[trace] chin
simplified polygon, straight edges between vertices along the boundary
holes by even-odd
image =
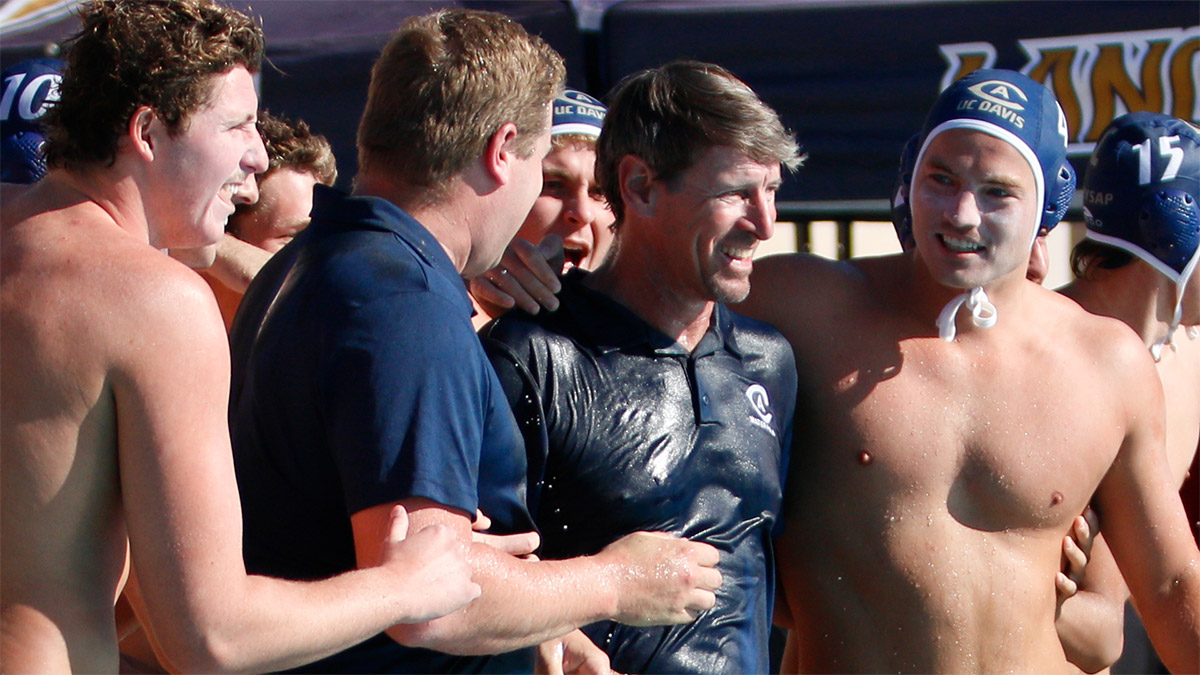
[[[748,280],[740,283],[734,283],[728,282],[722,283],[718,282],[709,284],[710,300],[724,304],[735,304],[743,301],[748,297],[750,290],[750,285]]]

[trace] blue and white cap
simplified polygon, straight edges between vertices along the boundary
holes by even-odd
[[[1075,173],[1066,157],[1068,131],[1064,113],[1049,88],[1020,73],[1008,70],[985,69],[972,72],[950,85],[940,96],[927,117],[920,136],[921,140],[914,167],[919,166],[932,139],[949,129],[968,129],[988,134],[1012,145],[1030,165],[1035,181],[1037,203],[1042,205],[1041,218],[1034,228],[1030,243],[1031,248],[1040,230],[1050,230],[1065,215],[1075,188]],[[975,324],[987,328],[996,323],[996,309],[979,286],[969,290],[951,301],[938,318],[939,334],[947,341],[954,341],[957,310],[965,304],[972,313]]]
[[[1184,121],[1161,113],[1135,112],[1116,118],[1106,129],[1091,156],[1084,180],[1084,214],[1087,226],[1086,237],[1135,255],[1163,274],[1176,285],[1176,303],[1174,315],[1166,339],[1150,348],[1156,359],[1160,356],[1162,347],[1171,340],[1182,318],[1182,299],[1184,288],[1200,263],[1200,140],[1200,129]]]
[[[608,109],[598,100],[584,92],[572,89],[566,89],[563,94],[553,101],[553,116],[551,136],[566,134],[579,134],[595,138],[599,137]]]
[[[47,170],[41,150],[46,138],[38,120],[59,97],[59,86],[65,64],[57,59],[36,59],[21,62],[5,70],[0,76],[4,85],[3,105],[0,109],[0,182],[31,184],[41,179]]]

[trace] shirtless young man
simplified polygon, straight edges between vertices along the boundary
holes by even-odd
[[[927,120],[911,193],[915,251],[898,255],[840,263],[802,255],[768,258],[756,264],[751,297],[740,309],[777,326],[793,343],[800,383],[783,533],[778,550],[784,601],[795,623],[784,669],[807,672],[1049,672],[1070,670],[1055,630],[1055,585],[1063,535],[1094,495],[1111,546],[1166,664],[1176,670],[1195,670],[1200,649],[1200,560],[1163,461],[1162,390],[1145,349],[1124,324],[1085,312],[1071,301],[1024,279],[1036,229],[1061,217],[1072,190],[1065,165],[1065,121],[1047,89],[1017,72],[988,70],[973,73],[944,91]]]
[[[1087,234],[1076,246],[1071,257],[1076,280],[1059,291],[1090,312],[1118,319],[1131,327],[1154,357],[1165,395],[1166,413],[1165,437],[1170,478],[1176,487],[1183,483],[1200,444],[1200,342],[1189,338],[1200,322],[1200,219],[1200,130],[1181,120],[1160,113],[1140,112],[1119,117],[1110,124],[1094,151],[1082,185]],[[1103,613],[1098,618],[1120,624],[1122,608],[1128,593],[1102,538],[1093,550],[1083,589],[1094,589],[1109,603],[1087,611]],[[1074,621],[1078,629],[1067,640],[1096,667],[1111,665],[1121,653],[1121,642],[1095,640],[1098,631],[1092,623]],[[1064,604],[1063,614],[1088,608],[1071,600]]]
[[[398,509],[380,566],[311,584],[247,576],[242,559],[241,519],[226,422],[229,362],[226,339],[212,295],[196,274],[156,249],[202,247],[217,241],[233,208],[232,196],[246,177],[266,168],[266,154],[254,124],[257,101],[251,77],[262,56],[262,31],[245,16],[203,0],[159,2],[109,0],[82,7],[83,31],[73,40],[59,103],[49,113],[48,176],[5,208],[2,218],[0,292],[2,403],[0,407],[0,539],[0,661],[12,672],[115,672],[118,661],[113,607],[130,557],[142,592],[135,608],[171,667],[194,671],[279,669],[295,666],[357,643],[393,623],[421,621],[453,611],[479,594],[460,546],[445,528],[431,528],[404,541],[407,520]]]

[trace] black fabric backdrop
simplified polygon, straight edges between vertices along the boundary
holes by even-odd
[[[1197,121],[1196,88],[1200,46],[1200,13],[1194,0],[1081,2],[1069,0],[905,2],[783,0],[723,1],[626,0],[608,8],[600,33],[579,31],[571,5],[561,0],[451,2],[385,0],[262,0],[227,3],[260,17],[267,37],[269,63],[263,70],[261,85],[263,108],[305,121],[333,142],[344,186],[355,174],[354,130],[365,101],[370,66],[390,33],[408,15],[451,6],[482,8],[509,14],[564,54],[571,85],[601,96],[625,74],[681,57],[720,63],[743,79],[780,112],[785,124],[797,133],[810,160],[781,190],[781,216],[798,209],[808,216],[886,215],[884,209],[903,142],[919,128],[925,111],[954,71],[986,64],[1029,71],[1050,68],[1043,80],[1054,86],[1068,113],[1078,169],[1102,123],[1126,110],[1156,109]],[[0,61],[4,66],[45,54],[45,47],[69,34],[78,24],[70,15],[44,25],[0,33]],[[966,43],[974,46],[944,50],[941,46]]]

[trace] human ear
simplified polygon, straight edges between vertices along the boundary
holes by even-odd
[[[510,122],[504,124],[489,138],[484,151],[483,163],[486,174],[500,185],[505,185],[510,181],[514,162],[518,157],[516,151],[516,143],[518,132],[516,125]]]
[[[152,161],[154,157],[155,141],[155,129],[157,118],[152,109],[147,106],[139,106],[129,120],[127,135],[131,142],[131,146],[138,155],[147,161]]]
[[[655,200],[652,189],[654,182],[653,173],[647,163],[636,155],[629,154],[622,157],[618,165],[618,181],[624,207],[627,212],[633,212],[643,216],[648,216],[652,213]]]

